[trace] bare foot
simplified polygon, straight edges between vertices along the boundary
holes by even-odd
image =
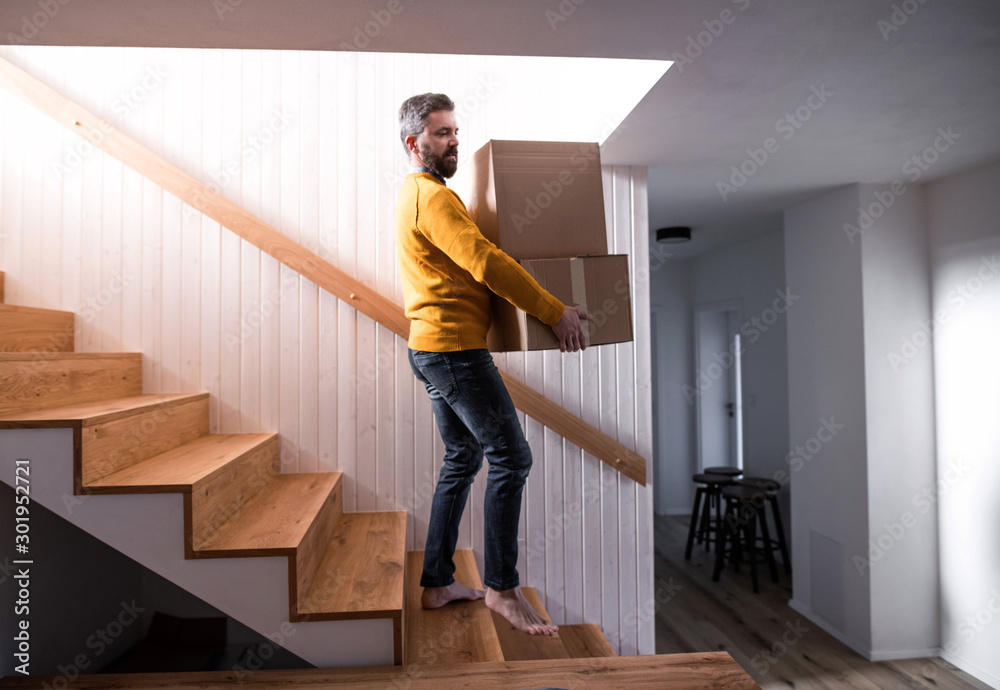
[[[488,607],[505,618],[517,629],[529,634],[554,636],[558,632],[558,627],[543,619],[525,598],[519,588],[501,591],[486,588],[485,602]]]
[[[483,590],[472,588],[456,581],[447,587],[427,588],[423,589],[421,604],[424,609],[435,609],[457,600],[477,600],[483,598],[484,594]]]

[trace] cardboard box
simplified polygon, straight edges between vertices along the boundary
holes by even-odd
[[[593,315],[594,320],[584,322],[588,346],[593,345],[632,341],[631,305],[628,270],[628,257],[624,255],[595,256],[534,260],[523,260],[519,262],[542,286],[565,304],[579,306]],[[489,349],[494,352],[558,349],[559,344],[551,328],[501,298],[493,295],[493,324],[488,336]]]
[[[585,255],[607,255],[607,233],[599,146],[595,143],[509,141],[491,140],[474,154],[471,187],[467,206],[483,235],[514,259],[541,259]]]

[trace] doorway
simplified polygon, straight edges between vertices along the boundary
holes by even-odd
[[[743,319],[743,300],[724,300],[694,306],[697,402],[696,411],[698,471],[711,466],[723,466],[743,469],[742,384],[740,329]]]

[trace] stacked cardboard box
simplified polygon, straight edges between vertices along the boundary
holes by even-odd
[[[535,142],[491,140],[473,158],[473,187],[467,206],[485,236],[524,267],[546,289],[566,304],[576,305],[593,314],[595,319],[585,324],[589,345],[630,341],[632,337],[631,309],[627,255],[607,255],[607,237],[599,146],[593,143]],[[558,342],[549,327],[500,298],[493,297],[493,326],[487,340],[492,351],[537,350],[558,348]]]

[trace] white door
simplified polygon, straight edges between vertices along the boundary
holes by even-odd
[[[728,466],[742,469],[742,433],[741,370],[739,331],[742,321],[742,305],[736,301],[696,306],[695,310],[696,374],[699,470],[711,466]]]

